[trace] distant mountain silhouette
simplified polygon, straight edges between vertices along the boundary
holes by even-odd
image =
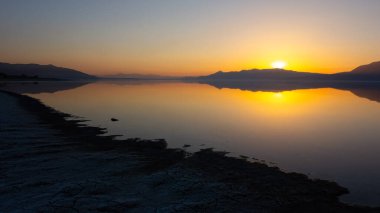
[[[145,74],[140,74],[134,73],[130,74],[118,73],[120,74],[107,75],[101,76],[99,77],[110,79],[136,79],[151,80],[149,79],[158,80],[165,80],[178,79],[178,77],[166,76],[161,75]]]
[[[380,81],[380,62],[376,62],[369,64],[360,66],[350,72],[344,72],[330,75],[330,78],[335,80],[339,80],[360,81]]]
[[[360,66],[350,72],[353,74],[359,74],[376,75],[380,75],[380,60],[379,62],[375,62],[365,65]]]
[[[33,76],[19,75],[8,75],[0,72],[0,81],[35,81],[50,80],[54,80],[56,79],[48,78],[41,78],[37,76]]]
[[[96,79],[96,77],[76,70],[67,68],[57,67],[53,65],[26,64],[18,64],[0,63],[0,73],[11,76],[29,76],[29,77],[33,76],[37,78],[48,78],[52,79],[71,80],[83,80]]]
[[[250,70],[236,71],[228,72],[224,72],[220,71],[210,75],[206,76],[199,77],[199,79],[208,80],[262,80],[266,79],[279,80],[288,80],[292,79],[296,80],[315,79],[328,79],[328,74],[322,74],[306,72],[298,72],[289,70],[277,69],[262,69],[264,70],[256,69]]]
[[[185,78],[188,80],[293,80],[297,81],[312,80],[312,81],[319,80],[331,80],[360,81],[380,81],[380,62],[375,62],[370,64],[361,66],[349,72],[344,72],[333,74],[326,74],[306,72],[299,72],[290,70],[276,69],[257,69],[237,71],[228,72],[224,72],[220,71],[213,74],[207,76],[203,76],[192,78]]]

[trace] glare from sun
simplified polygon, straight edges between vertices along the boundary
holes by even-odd
[[[272,67],[276,69],[281,69],[285,68],[287,64],[285,63],[287,62],[281,61],[275,61],[272,63]]]
[[[280,99],[278,98],[283,98],[283,94],[280,92],[276,92],[278,93],[274,93],[274,97]]]

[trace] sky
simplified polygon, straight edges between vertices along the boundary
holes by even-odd
[[[351,70],[360,65],[380,60],[380,0],[374,0],[63,0],[0,0],[0,61],[12,63],[29,63],[50,64],[77,69],[92,74],[99,75],[121,73],[133,73],[183,76],[208,74],[221,70],[226,71],[259,68],[271,68],[272,62],[280,60],[286,62],[286,69],[325,73],[331,73]]]

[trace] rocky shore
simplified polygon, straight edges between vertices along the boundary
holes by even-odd
[[[0,90],[0,212],[380,212],[380,209],[347,205],[340,202],[338,197],[349,191],[333,182],[321,180],[312,180],[301,174],[283,172],[277,168],[254,162],[228,157],[223,153],[207,149],[191,154],[179,149],[167,149],[165,139],[147,140],[134,138],[125,140],[115,140],[113,136],[104,136],[105,129],[81,125],[81,120],[55,110],[30,97]]]

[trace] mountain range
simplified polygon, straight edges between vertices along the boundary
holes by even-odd
[[[323,80],[328,81],[332,80],[357,81],[380,81],[380,62],[376,62],[366,65],[360,66],[353,70],[348,72],[343,72],[332,74],[326,74],[306,72],[299,72],[291,70],[275,69],[259,69],[225,72],[220,71],[210,75],[204,76],[182,78],[156,75],[128,74],[121,74],[102,76],[99,78],[116,79],[142,79],[165,80],[171,79],[211,81],[218,80],[284,80],[288,81]],[[50,65],[28,64],[18,64],[0,63],[0,76],[20,76],[38,78],[69,80],[86,80],[97,79],[98,77],[81,72],[77,70]]]
[[[257,69],[237,71],[228,72],[224,72],[220,71],[210,75],[193,78],[188,79],[207,80],[294,80],[298,81],[311,80],[335,80],[358,81],[374,81],[372,80],[380,81],[380,62],[375,62],[373,63],[361,66],[349,72],[343,72],[332,74],[327,74],[304,72],[299,72],[290,70],[276,69]]]
[[[103,78],[112,79],[141,79],[146,80],[144,79],[155,80],[167,80],[178,79],[178,77],[167,76],[150,74],[140,74],[134,73],[130,74],[120,73],[119,74],[107,75],[100,76]]]
[[[53,65],[26,64],[18,64],[0,63],[0,73],[4,76],[17,76],[26,78],[31,77],[42,79],[66,80],[87,80],[96,79],[97,77],[88,74],[72,69],[60,67],[57,67]]]

